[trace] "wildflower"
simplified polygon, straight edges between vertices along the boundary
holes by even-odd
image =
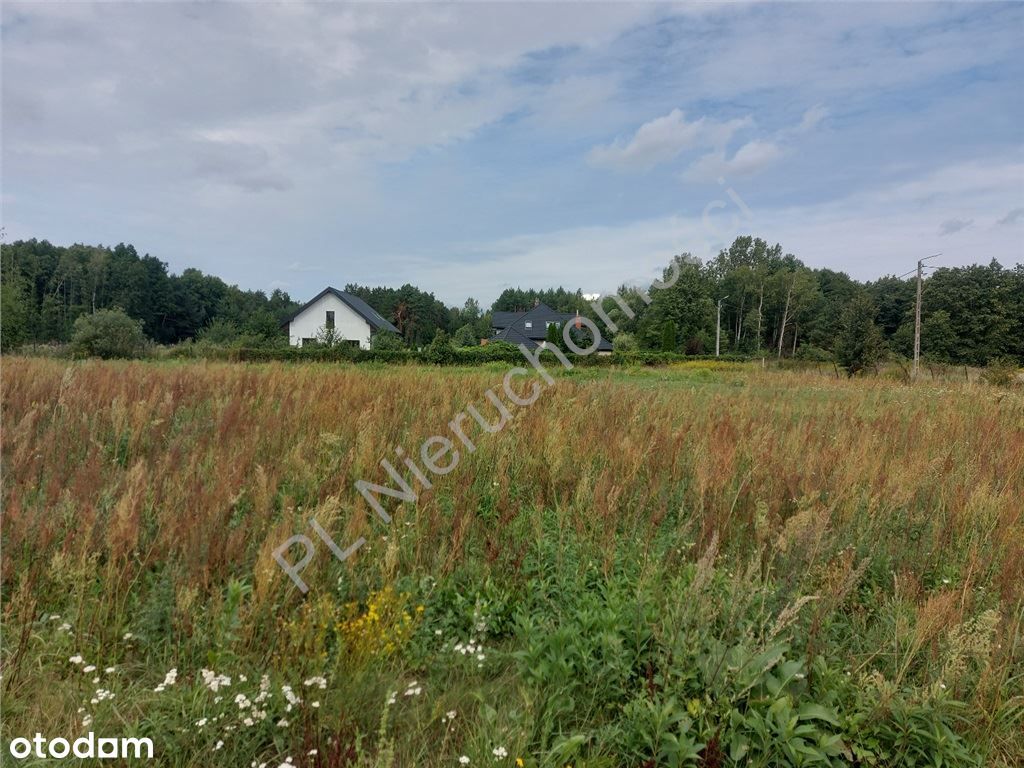
[[[115,667],[112,666],[110,667],[105,668],[104,673],[107,674],[113,674],[115,671]]]
[[[195,722],[195,726],[199,727],[200,728],[204,727],[207,723],[208,719],[204,717],[196,721]]]
[[[203,668],[199,671],[204,683],[211,691],[216,692],[222,687],[227,687],[231,685],[231,677],[221,674],[217,674],[211,670]]]
[[[239,708],[244,710],[251,707],[251,702],[245,695],[240,693],[235,697],[234,701]]]
[[[320,704],[320,702],[318,701],[315,701],[311,702],[311,707],[315,708],[319,708]]]
[[[82,671],[85,673],[89,673],[94,671],[96,668],[95,666],[90,664],[90,665],[85,666]]]
[[[177,668],[172,668],[166,675],[164,681],[153,690],[156,692],[162,692],[167,686],[171,686],[176,683],[177,673]]]
[[[58,627],[58,631],[63,632],[71,632],[71,626],[68,622],[64,622]]]
[[[218,740],[218,741],[214,747],[214,751],[218,751],[222,748],[224,744],[223,740]]]
[[[392,705],[396,702],[397,691],[392,691],[389,695],[387,701],[387,705]]]
[[[316,686],[320,689],[326,689],[326,678],[322,676],[315,676],[308,679],[304,681],[303,685],[307,687]]]
[[[251,727],[254,725],[254,721],[251,717],[247,717],[243,720],[243,724],[247,727]]]
[[[525,764],[523,759],[521,757],[517,757],[515,763],[516,767],[519,768],[524,768]]]
[[[312,756],[316,756],[314,755],[318,754],[318,750],[314,748],[314,749],[309,750],[306,755]]]
[[[456,719],[457,713],[455,710],[451,710],[446,713],[445,719],[450,720]]]
[[[62,617],[58,614],[52,614],[48,617],[50,621],[55,621],[60,619]]]
[[[470,763],[470,759],[467,755],[463,755],[459,757],[459,763],[463,765],[467,765]]]
[[[502,759],[508,756],[507,750],[503,747],[500,746],[493,749],[492,752],[496,759]]]
[[[129,632],[126,632],[123,636],[122,640],[128,641],[132,640],[134,637],[133,633]]]
[[[91,726],[93,719],[91,715],[87,714],[82,717],[82,726],[86,728]]]
[[[287,728],[290,724],[288,720],[284,718],[280,718],[277,723],[277,726],[281,728]]]
[[[84,662],[82,655],[76,655],[69,658],[69,662],[73,664],[80,665]]]

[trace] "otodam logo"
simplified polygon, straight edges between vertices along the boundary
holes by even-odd
[[[9,745],[10,754],[17,759],[24,759],[32,756],[40,758],[50,757],[60,759],[72,756],[81,759],[153,759],[153,741],[149,738],[115,738],[105,737],[97,738],[94,733],[90,732],[72,741],[64,738],[48,739],[37,732],[32,740],[24,737],[19,737],[12,740]]]

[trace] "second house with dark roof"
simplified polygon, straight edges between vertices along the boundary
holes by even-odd
[[[530,350],[546,346],[549,326],[555,326],[560,339],[566,324],[575,323],[577,315],[570,313],[563,313],[555,311],[546,304],[538,302],[533,308],[524,312],[507,312],[497,311],[492,313],[492,341],[506,341],[517,345],[522,344]],[[603,337],[597,349],[598,354],[610,353],[613,345]],[[582,330],[583,339],[580,347],[587,348],[591,343],[589,333],[584,326]]]
[[[378,332],[398,333],[398,329],[363,300],[352,294],[328,287],[294,313],[284,324],[288,327],[289,341],[294,347],[330,338],[368,349],[372,335]]]

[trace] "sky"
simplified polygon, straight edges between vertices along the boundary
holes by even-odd
[[[248,289],[282,289],[305,301],[326,286],[414,284],[455,306],[472,296],[488,306],[505,287],[565,287],[594,293],[651,280],[676,252],[707,258],[741,233],[764,237],[814,267],[830,267],[862,280],[910,271],[918,258],[940,252],[943,265],[1024,262],[1024,4],[831,3],[781,4],[430,4],[4,3],[2,7],[2,217],[6,241],[37,237],[61,244],[129,244],[168,263],[173,273],[194,266]]]

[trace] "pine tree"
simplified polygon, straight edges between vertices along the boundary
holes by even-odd
[[[840,333],[837,340],[836,355],[838,362],[845,367],[850,377],[865,369],[873,366],[880,360],[883,349],[883,338],[874,321],[876,311],[873,303],[868,295],[861,293],[849,303],[843,313]]]

